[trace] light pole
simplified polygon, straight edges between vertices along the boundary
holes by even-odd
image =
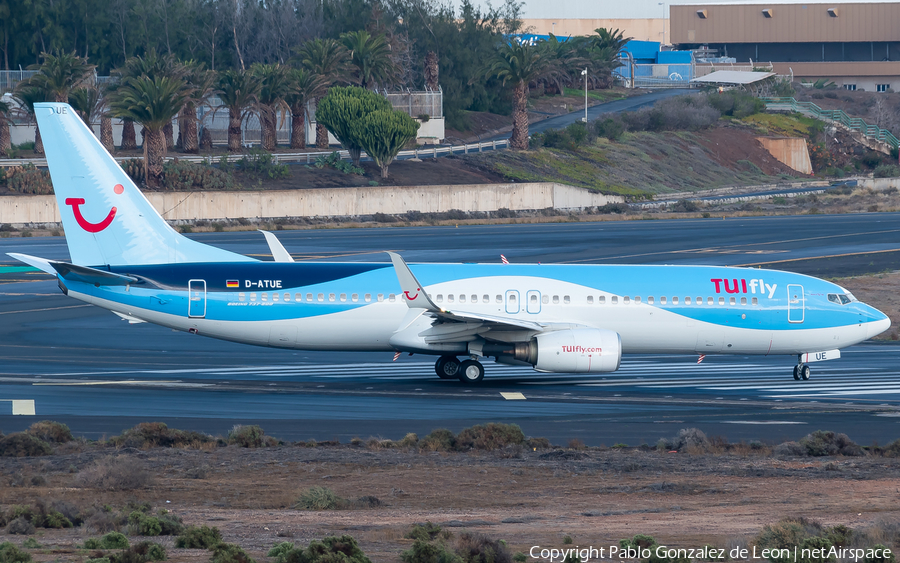
[[[551,34],[555,35],[555,28],[556,22],[552,22],[552,27]]]
[[[584,77],[585,83],[584,81],[585,103],[585,113],[583,121],[586,125],[588,121],[588,109],[587,86],[587,78],[588,70],[586,67],[581,73]]]
[[[659,2],[658,5],[662,7],[662,43],[664,46],[665,42],[666,13],[665,6],[665,2]]]

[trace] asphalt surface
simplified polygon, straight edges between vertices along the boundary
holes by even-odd
[[[798,383],[791,378],[792,357],[708,356],[700,365],[692,356],[625,356],[621,371],[603,376],[550,375],[486,362],[487,379],[476,389],[435,378],[432,357],[404,356],[394,363],[390,353],[330,353],[268,349],[217,341],[144,324],[129,325],[109,312],[63,297],[50,277],[19,268],[5,252],[22,252],[55,259],[68,258],[62,238],[0,239],[0,429],[18,431],[43,418],[61,420],[88,438],[114,434],[141,421],[162,420],[175,427],[223,434],[235,423],[259,423],[271,434],[287,439],[341,439],[374,436],[398,438],[411,431],[423,434],[441,426],[456,430],[487,421],[516,422],[531,436],[544,436],[559,444],[576,437],[588,444],[650,443],[690,426],[733,440],[760,439],[773,442],[797,438],[819,427],[846,432],[859,443],[885,443],[900,436],[900,346],[865,344],[845,350],[841,360],[814,364],[812,380]],[[894,269],[900,250],[900,214],[853,215],[658,221],[287,231],[278,235],[297,260],[387,261],[383,250],[398,250],[410,262],[498,261],[501,252],[513,262],[696,264],[740,265],[773,262],[772,267],[795,270],[820,269],[831,275],[849,275]],[[202,242],[265,258],[268,251],[261,233],[192,234]],[[34,400],[35,416],[11,416],[11,400]]]

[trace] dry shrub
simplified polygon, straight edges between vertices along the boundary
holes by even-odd
[[[440,538],[445,540],[452,537],[452,533],[448,531],[443,531],[441,527],[427,520],[424,524],[413,524],[408,532],[404,536],[405,538],[414,540],[431,541]]]
[[[846,434],[827,431],[817,430],[801,439],[799,443],[806,449],[806,455],[819,457],[824,456],[842,455],[847,456],[863,456],[865,453],[860,446],[852,441]]]
[[[413,448],[417,446],[419,441],[417,434],[413,433],[408,433],[405,437],[398,442],[399,447],[406,448]]]
[[[455,551],[462,558],[465,563],[513,563],[512,555],[505,543],[498,540],[493,540],[484,535],[470,532],[464,532],[459,535]]]
[[[259,425],[235,425],[228,434],[227,443],[231,445],[237,445],[247,448],[251,448],[277,446],[280,441],[270,436],[266,436],[264,431]]]
[[[754,539],[752,543],[760,549],[791,549],[795,546],[800,545],[805,539],[818,536],[824,530],[820,523],[801,517],[787,517],[774,524],[766,525]]]
[[[198,527],[190,526],[183,531],[176,539],[175,544],[175,548],[202,549],[209,549],[222,543],[222,538],[221,533],[218,528],[214,527],[202,526]]]
[[[136,459],[125,456],[117,456],[99,460],[89,467],[79,472],[72,483],[77,487],[90,488],[111,491],[131,490],[148,487],[152,481],[150,474],[147,470],[145,464]]]
[[[38,438],[27,433],[13,433],[0,439],[0,457],[28,457],[50,455],[54,452],[49,444]]]
[[[308,489],[303,492],[295,503],[295,508],[303,510],[336,510],[348,507],[348,501],[337,495],[332,489],[325,487],[316,486]]]
[[[144,449],[156,447],[199,447],[206,444],[214,444],[217,440],[211,436],[199,432],[170,429],[165,423],[159,422],[139,423],[132,428],[124,431],[121,435],[111,438],[110,442],[117,446]]]
[[[91,507],[83,513],[84,519],[83,525],[86,532],[94,534],[106,533],[117,530],[124,525],[123,518],[118,514],[112,511],[107,505],[103,507]]]
[[[709,451],[711,444],[704,432],[696,428],[689,428],[685,429],[681,429],[674,440],[674,449],[680,451],[693,454],[698,453],[704,453]]]
[[[11,535],[30,535],[35,533],[35,526],[30,521],[23,517],[19,516],[9,522],[6,527],[6,532]]]
[[[10,542],[2,542],[0,545],[0,563],[30,563],[32,559],[30,554],[23,551]]]
[[[65,443],[75,440],[68,426],[62,423],[46,420],[32,424],[26,432],[37,438],[46,442]]]
[[[456,439],[456,449],[463,450],[471,449],[482,450],[494,450],[504,448],[511,445],[522,445],[525,441],[525,435],[517,424],[489,423],[468,428],[460,432]]]
[[[330,563],[334,562],[349,563],[372,563],[359,547],[355,539],[347,534],[339,537],[332,536],[324,538],[320,541],[315,540],[311,541],[307,548],[302,551],[302,557],[297,560],[288,559],[289,563]]]
[[[462,558],[451,551],[442,543],[432,543],[421,539],[417,539],[410,549],[401,553],[401,559],[402,563],[462,563]]]
[[[882,450],[882,454],[886,457],[900,457],[900,438],[886,445]]]
[[[534,451],[541,449],[549,449],[553,447],[549,439],[541,437],[536,438],[529,438],[526,442],[526,446]]]
[[[805,447],[795,441],[790,441],[777,445],[773,450],[773,454],[777,456],[805,456],[807,452]]]
[[[435,429],[421,440],[419,444],[420,449],[427,451],[432,451],[447,452],[453,450],[456,444],[456,437],[449,429]]]

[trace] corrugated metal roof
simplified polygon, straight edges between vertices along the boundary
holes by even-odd
[[[776,75],[774,72],[756,72],[734,71],[726,71],[716,71],[704,76],[692,79],[691,82],[721,84],[732,84],[745,85],[754,83]]]

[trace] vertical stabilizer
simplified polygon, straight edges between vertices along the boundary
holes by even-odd
[[[84,266],[155,264],[193,262],[222,262],[249,261],[253,259],[194,241],[178,233],[166,223],[123,170],[69,105],[62,103],[37,103],[34,109],[43,140],[47,160],[72,262]]]

